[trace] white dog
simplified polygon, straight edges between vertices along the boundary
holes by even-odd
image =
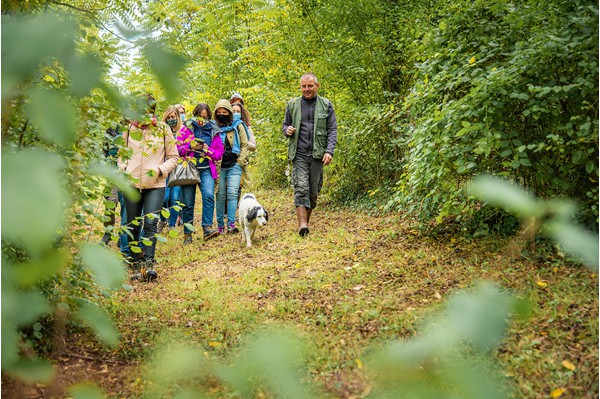
[[[248,248],[252,246],[252,241],[254,238],[255,231],[258,226],[265,226],[268,221],[268,214],[265,208],[260,205],[253,194],[244,194],[241,200],[239,207],[240,224],[242,236],[242,240],[245,240]]]

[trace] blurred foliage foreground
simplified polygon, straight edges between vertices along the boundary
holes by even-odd
[[[115,106],[122,109],[127,105],[115,89],[103,83],[102,76],[107,67],[102,60],[79,52],[76,45],[77,22],[59,16],[17,17],[3,15],[2,20],[2,138],[19,137],[18,132],[31,124],[36,131],[36,140],[25,149],[18,140],[2,140],[2,371],[13,378],[28,382],[49,382],[54,376],[53,365],[37,356],[25,337],[41,337],[41,323],[53,321],[55,341],[52,350],[60,354],[62,336],[67,333],[67,321],[88,325],[106,345],[116,345],[119,335],[106,313],[97,304],[97,295],[110,296],[111,291],[122,287],[126,273],[121,259],[102,245],[85,243],[83,236],[89,233],[86,216],[97,212],[92,204],[102,197],[97,188],[107,183],[116,185],[130,196],[127,180],[102,163],[94,163],[88,153],[94,145],[84,132],[90,104],[95,96],[104,95]],[[524,313],[525,306],[497,287],[483,283],[474,293],[457,293],[449,302],[444,313],[424,329],[419,336],[406,342],[393,342],[372,355],[373,397],[436,398],[502,398],[508,395],[490,354],[502,338],[511,315]],[[147,397],[199,398],[204,394],[186,383],[205,374],[216,376],[241,397],[252,397],[257,385],[266,387],[273,395],[294,398],[319,397],[319,393],[299,375],[300,345],[293,332],[278,331],[259,336],[242,351],[242,359],[231,367],[207,362],[201,351],[187,345],[170,343],[150,361],[147,375],[152,382]],[[518,204],[517,214],[525,219],[535,217],[564,248],[597,270],[597,239],[570,224],[570,207],[551,203],[542,214],[536,212],[541,206],[522,192],[500,186],[501,196],[494,195],[496,185],[483,180],[474,186],[481,197],[491,192],[498,205]],[[156,74],[181,67],[181,60],[149,42],[145,52]],[[75,386],[70,393],[77,398],[103,397],[102,390],[93,386]],[[176,82],[162,78],[165,93],[177,94]],[[67,81],[57,82],[51,71],[58,71]]]

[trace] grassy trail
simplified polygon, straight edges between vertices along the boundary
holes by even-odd
[[[310,377],[332,398],[366,397],[371,388],[362,363],[369,349],[392,339],[406,339],[418,334],[420,322],[443,305],[450,295],[481,280],[493,281],[532,303],[531,319],[513,323],[497,355],[515,389],[515,398],[546,398],[558,386],[566,389],[563,398],[597,398],[598,381],[598,277],[585,268],[565,265],[561,260],[520,255],[513,241],[496,239],[474,240],[448,236],[435,239],[425,237],[394,215],[370,216],[345,209],[334,209],[324,202],[314,211],[310,235],[304,239],[297,235],[291,191],[257,191],[257,198],[269,211],[269,225],[258,231],[255,246],[246,250],[239,234],[221,236],[204,243],[197,233],[193,245],[181,246],[182,236],[159,245],[157,251],[159,280],[154,283],[134,283],[131,291],[122,290],[105,302],[122,335],[119,347],[111,351],[99,348],[85,332],[75,333],[66,353],[80,353],[78,357],[65,355],[59,362],[64,381],[73,381],[84,375],[97,381],[113,397],[139,397],[147,387],[142,372],[142,363],[152,355],[152,348],[175,336],[182,336],[202,349],[207,357],[234,356],[250,333],[275,325],[296,326],[306,339],[308,350],[306,365]],[[224,389],[217,381],[205,380],[215,397],[225,397]],[[568,370],[561,364],[565,360],[571,361],[576,370]]]

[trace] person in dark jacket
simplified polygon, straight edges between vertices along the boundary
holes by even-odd
[[[306,236],[309,232],[309,223],[312,212],[317,203],[317,198],[323,183],[323,167],[332,162],[337,139],[337,127],[336,116],[332,104],[328,99],[317,94],[320,85],[316,76],[311,73],[305,73],[300,79],[301,96],[288,101],[282,129],[285,136],[289,139],[288,148],[288,158],[292,165],[292,181],[294,189],[294,201],[298,224],[298,232],[300,236]]]

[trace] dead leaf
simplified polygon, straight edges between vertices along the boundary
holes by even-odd
[[[360,284],[354,287],[353,288],[354,291],[359,291],[364,288],[364,285]]]
[[[563,366],[569,370],[574,371],[576,368],[573,363],[568,360],[563,360],[562,363]]]
[[[442,297],[440,293],[436,291],[434,295],[436,299],[442,299]]]
[[[561,396],[566,390],[563,388],[558,388],[554,390],[553,390],[551,394],[550,395],[551,398],[557,398]]]

